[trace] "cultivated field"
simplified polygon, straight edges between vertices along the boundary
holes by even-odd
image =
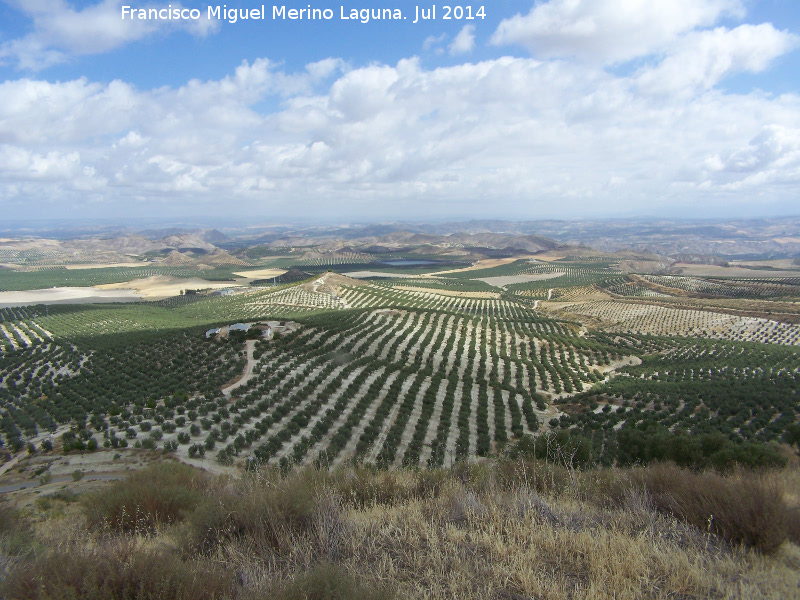
[[[609,330],[632,332],[671,336],[686,336],[795,345],[800,345],[800,326],[763,318],[745,317],[706,310],[698,310],[674,308],[656,305],[636,304],[606,300],[594,300],[575,304],[567,304],[560,307],[560,312],[578,317],[582,315],[601,319]]]
[[[753,352],[751,343],[769,349],[800,345],[800,326],[784,320],[724,312],[703,302],[737,301],[740,290],[793,290],[795,280],[710,281],[671,276],[626,276],[608,261],[583,257],[549,262],[525,260],[500,261],[493,267],[430,276],[367,282],[327,273],[305,282],[223,296],[192,294],[136,304],[93,306],[38,306],[0,311],[1,384],[3,436],[7,446],[22,447],[30,437],[73,422],[80,425],[76,439],[64,440],[68,447],[137,445],[163,448],[188,461],[212,459],[221,464],[299,464],[336,465],[352,460],[383,466],[439,466],[494,455],[515,439],[549,430],[594,432],[597,456],[612,464],[617,458],[615,436],[641,424],[619,408],[607,410],[614,422],[584,421],[571,404],[591,394],[609,394],[615,406],[641,401],[641,390],[623,386],[647,361],[670,361],[712,339],[721,345],[705,351],[728,358],[745,352],[765,379],[759,385],[765,398],[770,386],[796,393],[798,365],[787,357],[778,372],[766,369],[779,354]],[[294,321],[298,327],[272,339],[206,339],[204,331],[238,321],[248,323]],[[724,418],[711,428],[741,439],[777,440],[796,419],[794,409],[773,402],[781,419],[726,430],[733,417]],[[749,372],[716,365],[691,378],[709,389],[731,385],[748,390]],[[642,409],[657,414],[657,403],[674,402],[671,389],[677,371],[669,370],[667,379],[650,375],[635,380],[648,387]],[[488,282],[522,276],[533,280],[502,289]],[[782,315],[792,310],[791,296],[780,295]],[[685,295],[713,291],[712,301]],[[693,409],[715,410],[700,397]],[[669,305],[674,301],[696,303],[691,307]]]
[[[64,250],[55,243],[0,248],[15,268],[0,270],[0,287],[20,296],[42,288],[50,299],[63,293],[69,303],[0,307],[0,594],[11,598],[78,597],[264,598],[787,598],[797,596],[800,531],[800,494],[796,452],[800,446],[800,282],[795,261],[741,261],[732,267],[677,263],[647,253],[601,254],[526,237],[523,246],[556,248],[535,256],[505,245],[506,236],[437,236],[416,248],[419,235],[369,236],[360,244],[317,240],[302,232],[281,239],[252,232],[262,245],[245,247],[218,232],[151,239],[135,236],[118,245],[159,264],[123,266],[95,252],[96,268],[63,269]],[[96,304],[76,301],[99,291],[116,294],[135,286],[139,302]],[[203,238],[219,240],[230,250],[217,249]]]

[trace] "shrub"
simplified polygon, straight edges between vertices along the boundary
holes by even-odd
[[[250,538],[256,547],[274,550],[288,550],[295,543],[298,535],[308,531],[313,524],[317,513],[318,472],[311,469],[290,473],[281,480],[273,471],[267,474],[270,479],[253,476],[247,477],[233,489],[229,486],[214,492],[211,497],[194,511],[188,520],[189,525],[183,545],[193,551],[204,553],[212,550],[217,544],[229,539]]]
[[[209,561],[197,562],[184,562],[174,553],[162,548],[156,549],[139,547],[133,540],[116,540],[81,550],[63,549],[38,555],[34,558],[17,562],[0,582],[0,597],[28,600],[51,598],[128,598],[132,599],[161,598],[201,600],[232,598],[236,590],[233,573],[223,567]]]
[[[159,526],[183,520],[200,502],[200,492],[208,486],[207,476],[201,472],[188,466],[170,461],[154,464],[134,473],[124,480],[112,483],[108,488],[88,496],[83,502],[88,525],[93,528],[106,527],[120,531],[149,533]]]
[[[203,457],[205,453],[205,447],[201,444],[192,444],[188,450],[188,454],[190,458],[194,458],[198,456]]]
[[[696,473],[666,463],[635,472],[636,483],[648,492],[658,510],[670,514],[705,531],[718,535],[729,542],[754,548],[766,554],[776,551],[787,538],[787,532],[799,529],[800,514],[788,509],[783,500],[783,492],[777,481],[762,473],[744,472],[735,477],[726,477],[712,472]]]
[[[414,495],[414,489],[401,486],[393,473],[384,471],[375,471],[363,466],[356,466],[349,469],[342,469],[334,472],[330,484],[333,488],[347,503],[359,508],[363,508],[371,505],[382,504],[390,505],[404,501]],[[418,484],[421,490],[425,487],[425,483],[421,482]]]
[[[29,521],[22,516],[21,512],[3,498],[0,498],[0,538],[4,553],[11,554],[15,554],[24,550],[30,543],[32,539],[32,530]],[[6,597],[1,594],[0,597]]]
[[[279,600],[388,600],[394,597],[388,588],[374,589],[365,585],[357,580],[341,567],[330,563],[320,563],[310,570],[299,574],[293,581],[279,590],[274,591],[271,596]]]
[[[515,459],[519,457],[536,458],[549,461],[570,468],[585,468],[594,462],[591,440],[567,430],[559,430],[555,432],[551,431],[541,435],[534,439],[529,436],[522,436],[518,442],[507,449],[505,454],[510,458]]]

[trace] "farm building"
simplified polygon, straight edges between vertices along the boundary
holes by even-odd
[[[241,323],[237,323],[232,325],[229,327],[229,332],[232,331],[242,331],[247,332],[251,328],[250,324]]]
[[[220,330],[219,328],[213,328],[206,331],[205,335],[207,339],[211,338],[211,337],[219,334]]]

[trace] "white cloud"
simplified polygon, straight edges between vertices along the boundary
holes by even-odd
[[[183,29],[197,35],[203,36],[219,28],[219,22],[202,18],[198,20],[134,20],[121,18],[121,7],[124,0],[103,0],[99,3],[77,10],[64,0],[10,0],[9,3],[32,19],[34,31],[25,37],[7,41],[0,46],[0,62],[14,61],[20,69],[36,71],[68,60],[70,56],[102,53],[162,31]],[[182,3],[175,1],[168,5],[152,3],[143,4],[140,8],[183,8]]]
[[[336,73],[346,70],[347,66],[345,62],[341,59],[335,58],[328,58],[307,65],[306,70],[314,80],[322,80],[332,76]]]
[[[449,47],[449,52],[451,56],[470,53],[475,48],[475,26],[471,25],[466,25],[458,33]]]
[[[423,50],[428,51],[432,49],[432,48],[436,48],[445,41],[448,37],[446,33],[443,33],[438,36],[429,36],[424,40],[423,45]]]
[[[551,0],[534,6],[527,15],[517,15],[501,22],[492,39],[492,43],[499,45],[515,44],[524,46],[537,56],[545,58],[575,57],[585,62],[602,64],[623,62],[659,51],[680,35],[699,27],[713,25],[723,15],[744,15],[740,0]]]
[[[71,152],[65,153],[53,151],[46,154],[35,153],[25,149],[7,145],[0,145],[0,161],[3,165],[4,177],[20,180],[37,180],[48,179],[54,181],[73,178],[82,173],[80,156],[78,152]]]
[[[777,125],[767,125],[744,146],[728,152],[724,156],[716,155],[708,157],[704,164],[707,170],[707,178],[700,184],[707,188],[715,188],[733,191],[762,187],[768,184],[790,184],[797,186],[800,182],[800,128],[790,128]]]
[[[724,28],[692,33],[681,39],[663,61],[655,67],[643,69],[636,80],[644,91],[657,93],[696,92],[710,89],[727,75],[738,72],[760,72],[765,70],[774,59],[798,46],[798,37],[785,31],[778,31],[770,24],[756,25],[743,25],[731,30]]]
[[[215,81],[191,81],[180,87],[144,91],[120,81],[102,85],[82,79],[58,83],[25,79],[0,83],[0,211],[34,202],[57,215],[63,203],[118,215],[168,205],[177,212],[281,214],[285,216],[452,216],[453,209],[465,216],[615,215],[643,207],[669,214],[680,203],[700,203],[710,211],[724,208],[727,195],[755,188],[785,206],[795,205],[800,168],[800,98],[796,95],[726,94],[714,89],[698,94],[642,94],[642,73],[627,78],[565,62],[506,57],[499,59],[427,70],[418,59],[346,69],[338,61],[316,63],[293,74],[266,59],[241,64],[232,74]],[[766,50],[757,58],[734,58],[732,64],[758,68],[774,51]],[[261,112],[264,105],[279,107]]]

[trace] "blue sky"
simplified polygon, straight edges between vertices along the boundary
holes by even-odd
[[[282,221],[312,216],[324,220],[595,217],[602,216],[749,216],[798,214],[800,183],[800,5],[791,0],[599,0],[499,1],[484,5],[485,19],[444,21],[444,4],[437,4],[437,20],[413,24],[417,3],[402,1],[347,4],[320,1],[310,7],[334,9],[331,21],[274,21],[270,18],[254,22],[209,22],[204,2],[0,0],[0,212],[11,218],[31,217],[31,210],[49,217],[103,218],[227,216]],[[200,8],[200,21],[122,21],[120,6]],[[363,23],[339,19],[341,8],[399,8],[407,19]],[[258,8],[262,2],[231,1],[227,8]],[[284,4],[288,8],[308,8],[309,2]]]

